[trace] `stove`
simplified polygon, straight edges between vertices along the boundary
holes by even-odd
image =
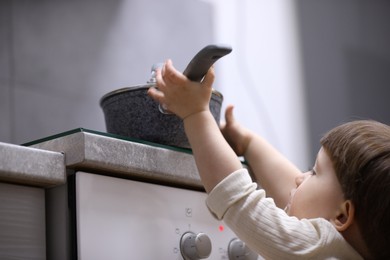
[[[160,145],[100,132],[79,128],[26,144],[27,146],[64,153],[67,171],[67,184],[46,190],[47,240],[47,259],[124,259],[257,259],[256,255],[247,248],[224,223],[213,218],[205,203],[206,195],[201,184],[191,150]]]

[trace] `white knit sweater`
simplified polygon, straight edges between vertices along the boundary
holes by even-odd
[[[277,207],[271,198],[266,198],[264,189],[257,189],[257,184],[253,182],[247,170],[241,169],[231,174],[218,184],[210,193],[206,202],[209,209],[214,216],[218,219],[222,219],[248,247],[262,256],[267,259],[363,259],[348,243],[338,231],[334,228],[330,222],[322,218],[310,219],[299,219],[287,215],[284,210]]]

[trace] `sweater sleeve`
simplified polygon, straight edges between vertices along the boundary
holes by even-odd
[[[217,219],[221,220],[228,209],[243,197],[248,195],[256,190],[257,184],[253,183],[251,178],[247,172],[241,169],[235,172],[234,172],[219,183],[218,183],[210,193],[206,201],[206,203],[210,211]]]
[[[210,193],[206,201],[208,208],[215,217],[223,220],[238,237],[247,244],[250,249],[267,258],[274,259],[325,259],[329,258],[352,259],[363,259],[345,240],[329,221],[321,218],[313,219],[299,219],[287,215],[284,210],[277,207],[271,198],[267,198],[264,189],[257,189],[257,185],[252,180],[246,169],[240,169],[227,177],[218,184]]]

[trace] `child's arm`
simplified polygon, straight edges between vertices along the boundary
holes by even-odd
[[[243,127],[234,119],[233,112],[233,106],[228,106],[225,113],[226,122],[221,129],[225,137],[236,153],[240,156],[244,156],[248,163],[256,179],[259,183],[266,191],[268,196],[273,198],[278,207],[283,208],[287,205],[290,195],[290,191],[296,187],[295,181],[295,177],[301,173],[295,166],[265,140],[251,131]]]
[[[211,68],[201,83],[193,82],[189,80],[180,72],[173,67],[172,62],[168,60],[161,71],[157,71],[156,75],[158,90],[151,88],[148,93],[153,98],[162,104],[169,110],[178,116],[183,119],[186,133],[190,143],[202,182],[207,192],[210,192],[220,181],[231,173],[241,168],[241,163],[234,152],[224,138],[214,118],[209,110],[209,102],[212,91],[212,84],[214,80],[214,70]]]

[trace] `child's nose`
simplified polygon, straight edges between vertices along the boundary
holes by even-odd
[[[308,175],[307,173],[302,173],[298,175],[295,179],[295,180],[297,187],[301,185]]]
[[[295,184],[296,182],[297,187],[303,182],[304,178],[304,174],[302,173],[303,174],[299,174],[295,179]]]

